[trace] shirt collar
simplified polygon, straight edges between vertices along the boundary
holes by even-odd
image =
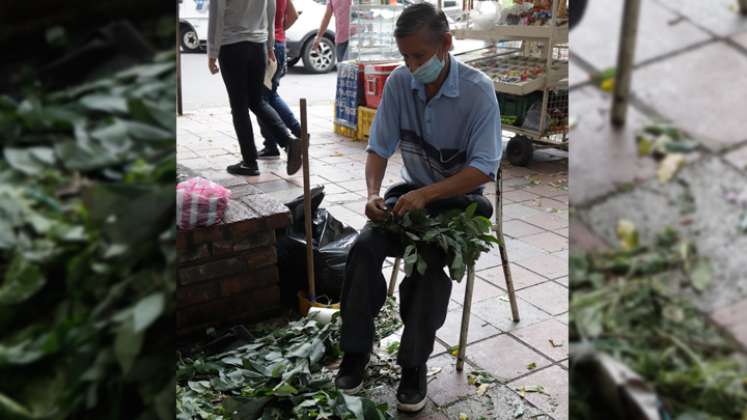
[[[459,97],[459,72],[458,61],[450,53],[448,54],[449,60],[449,72],[441,87],[434,97],[434,99],[439,97],[441,94],[454,98]],[[423,83],[419,82],[411,75],[411,89],[417,91],[421,99],[425,100],[426,96],[425,91],[425,87]]]

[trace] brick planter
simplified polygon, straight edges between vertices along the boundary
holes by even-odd
[[[243,322],[253,322],[265,319],[281,312],[279,281],[277,263],[275,230],[286,227],[291,222],[288,208],[256,190],[253,195],[244,193],[239,198],[231,200],[223,222],[209,227],[190,230],[179,230],[177,234],[177,250],[179,254],[177,298],[177,335],[185,335],[201,332],[210,326],[225,326]]]

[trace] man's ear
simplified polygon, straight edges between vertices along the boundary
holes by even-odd
[[[452,51],[454,47],[453,45],[453,41],[451,32],[447,32],[444,36],[443,42],[442,46],[443,46],[445,51]]]

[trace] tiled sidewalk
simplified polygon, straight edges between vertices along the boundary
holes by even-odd
[[[633,221],[646,241],[668,226],[673,226],[698,246],[699,253],[711,259],[714,277],[707,290],[692,297],[694,302],[733,334],[747,349],[747,319],[742,315],[747,304],[747,272],[744,268],[744,253],[734,251],[747,249],[747,235],[738,228],[747,211],[747,201],[728,197],[747,193],[747,139],[745,101],[747,97],[747,19],[737,13],[736,0],[717,0],[706,2],[696,0],[672,1],[658,0],[642,2],[630,107],[627,125],[621,129],[613,129],[609,122],[610,96],[591,84],[593,74],[615,66],[622,2],[610,0],[589,1],[585,19],[570,33],[574,62],[571,69],[571,112],[579,121],[572,133],[573,143],[570,161],[570,197],[574,215],[571,243],[591,248],[615,242],[617,220],[624,218]],[[699,150],[688,156],[688,163],[671,182],[663,184],[655,179],[656,164],[650,157],[639,158],[635,137],[637,130],[654,121],[666,121],[684,130],[701,144]],[[692,198],[693,208],[682,210],[682,197]]]
[[[504,161],[504,224],[511,267],[518,296],[521,322],[515,325],[512,321],[497,249],[479,259],[467,351],[468,364],[462,374],[455,371],[455,359],[447,350],[458,342],[464,286],[455,282],[446,323],[438,332],[436,344],[428,368],[442,368],[429,383],[429,404],[425,410],[413,418],[453,419],[463,413],[473,420],[483,415],[487,418],[514,419],[519,411],[525,410],[522,417],[568,419],[568,357],[567,339],[568,309],[568,222],[567,161],[560,152],[542,151],[535,154],[536,161],[528,168],[512,167]],[[336,136],[332,131],[332,105],[309,107],[311,186],[324,185],[326,194],[322,205],[341,221],[359,229],[365,224],[364,210],[366,189],[364,180],[365,144]],[[225,167],[239,160],[238,146],[233,131],[229,108],[203,110],[178,118],[178,163],[212,180],[232,185],[236,179],[225,172]],[[261,176],[242,178],[282,203],[302,193],[302,175],[286,176],[284,160],[260,162]],[[476,395],[476,387],[467,384],[467,374],[477,368],[485,370],[500,380],[483,395]],[[402,162],[398,153],[389,162],[383,187],[398,181]],[[376,399],[388,402],[394,415],[395,389],[378,390]],[[515,389],[524,385],[542,385],[544,393],[528,393],[523,401]],[[386,263],[383,271],[388,280],[392,268],[392,260]],[[486,188],[492,201],[495,187],[491,185]],[[239,195],[244,185],[230,187]]]

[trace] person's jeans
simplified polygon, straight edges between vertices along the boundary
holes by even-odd
[[[262,89],[267,59],[265,44],[249,42],[242,42],[222,46],[218,58],[222,75],[228,94],[233,118],[233,122],[244,162],[256,162],[257,154],[251,120],[249,114],[249,109],[253,112],[281,147],[285,147],[291,139],[286,127],[276,112],[262,97]]]
[[[347,56],[349,41],[344,42],[339,44],[336,44],[336,58],[337,62],[342,62],[346,60],[347,60]]]
[[[283,122],[297,138],[301,136],[301,128],[300,124],[287,104],[277,93],[280,78],[284,76],[287,71],[285,48],[284,42],[276,42],[274,50],[278,65],[272,80],[272,89],[268,89],[263,85],[263,93],[265,100],[277,113]],[[275,139],[264,125],[262,121],[259,122],[262,135],[265,138],[264,143],[265,149],[274,150],[278,147]]]

